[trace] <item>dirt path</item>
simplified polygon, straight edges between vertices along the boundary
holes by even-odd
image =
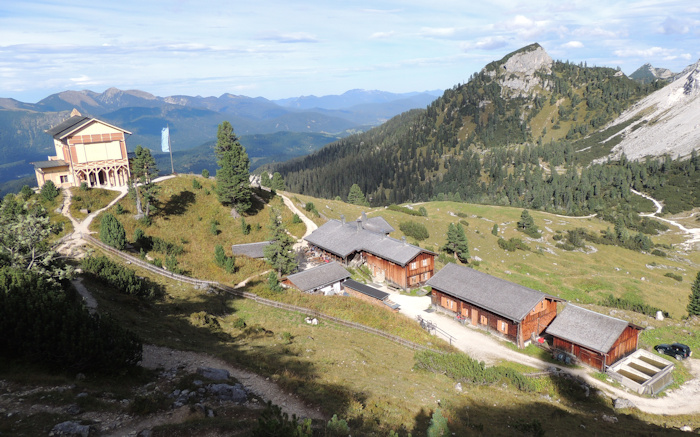
[[[659,201],[641,192],[631,189],[632,193],[636,194],[652,201],[657,209],[654,213],[650,213],[640,214],[640,216],[644,216],[653,217],[658,220],[665,222],[677,227],[689,237],[681,246],[684,250],[692,250],[697,243],[700,243],[700,228],[687,228],[683,225],[673,220],[660,217],[657,216],[662,212],[663,206]]]
[[[307,237],[311,233],[319,227],[311,220],[300,210],[294,204],[287,196],[280,193],[276,193],[281,196],[285,204],[292,212],[297,214],[305,224],[307,229],[306,232],[302,238]]]

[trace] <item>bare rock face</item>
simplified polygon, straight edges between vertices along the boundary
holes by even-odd
[[[689,74],[683,87],[684,93],[687,96],[694,96],[700,93],[700,62],[694,64],[694,67]]]
[[[537,45],[532,50],[515,53],[502,64],[498,73],[501,77],[500,83],[505,94],[512,94],[513,91],[523,93],[528,93],[537,86],[545,86],[540,79],[534,72],[541,71],[550,74],[553,60],[541,46]]]

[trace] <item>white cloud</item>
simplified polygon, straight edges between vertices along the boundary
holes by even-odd
[[[562,45],[563,48],[568,48],[572,49],[579,48],[583,48],[584,46],[584,44],[582,42],[578,41],[570,41]]]
[[[370,37],[372,39],[384,39],[389,38],[397,34],[393,31],[388,31],[390,32],[377,32],[373,33]]]
[[[667,17],[660,26],[657,30],[659,33],[667,35],[679,34],[680,35],[686,34],[690,32],[692,21],[685,19],[678,19],[674,17]]]
[[[646,57],[646,58],[658,56],[671,56],[671,50],[658,47],[652,47],[645,49],[625,49],[615,50],[614,53],[616,56],[623,57]]]
[[[507,39],[503,37],[489,37],[485,38],[481,38],[475,42],[464,42],[460,44],[460,48],[464,51],[475,49],[486,50],[493,50],[505,47],[508,43]]]
[[[285,33],[273,32],[268,33],[263,33],[258,35],[257,39],[262,40],[275,41],[281,43],[316,43],[320,41],[314,35],[304,32]]]

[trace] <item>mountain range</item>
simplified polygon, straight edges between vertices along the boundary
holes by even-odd
[[[160,147],[161,129],[167,125],[170,129],[173,150],[180,153],[215,140],[218,125],[225,120],[230,121],[246,147],[261,155],[251,155],[253,162],[268,162],[271,156],[278,160],[306,154],[327,143],[352,133],[363,131],[409,109],[425,106],[437,97],[436,92],[398,94],[378,91],[353,90],[339,96],[302,97],[275,102],[261,97],[254,98],[223,93],[220,97],[183,96],[158,97],[143,91],[111,88],[101,93],[90,91],[66,91],[49,96],[34,104],[6,98],[0,100],[0,183],[33,173],[29,161],[42,160],[54,153],[52,139],[44,131],[66,119],[72,109],[77,109],[84,115],[94,116],[132,132],[127,144],[131,150],[139,144],[157,151]],[[209,158],[208,168],[212,169],[213,158]],[[264,146],[272,143],[277,145],[271,149]],[[304,141],[297,143],[302,133]],[[202,158],[200,149],[195,154]],[[187,171],[191,169],[186,167],[178,170]]]

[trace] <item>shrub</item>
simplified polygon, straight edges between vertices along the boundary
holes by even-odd
[[[349,435],[350,431],[349,427],[347,423],[344,419],[339,419],[335,413],[327,424],[326,429],[326,436],[333,436],[344,437]]]
[[[229,273],[235,273],[236,268],[235,267],[235,257],[231,256],[230,257],[226,255],[222,245],[217,245],[215,248],[215,263]]]
[[[140,297],[153,298],[159,295],[160,293],[157,287],[146,280],[137,276],[134,270],[128,268],[120,264],[114,262],[105,256],[93,256],[84,258],[81,262],[82,269],[99,281],[104,283],[124,294]]]
[[[504,238],[499,238],[498,243],[499,247],[505,250],[513,252],[519,249],[525,251],[529,251],[532,249],[521,240],[516,238],[511,238],[508,240],[502,239]]]
[[[219,222],[216,220],[212,220],[210,223],[210,227],[209,229],[211,234],[215,236],[219,234],[220,231],[218,229]]]
[[[270,290],[276,292],[280,292],[284,289],[280,286],[277,274],[274,270],[268,274],[267,283]]]
[[[203,169],[201,174],[202,174],[203,177],[207,179],[210,177],[210,173],[207,169]]]
[[[311,419],[306,419],[300,424],[294,414],[290,420],[288,413],[283,413],[280,407],[268,401],[266,406],[259,418],[257,426],[252,432],[252,437],[264,437],[268,436],[289,437],[299,437],[312,436]]]
[[[119,326],[117,322],[106,316],[91,315],[75,297],[74,293],[31,272],[6,268],[0,269],[0,333],[0,348],[4,357],[14,360],[42,365],[53,371],[92,371],[110,373],[136,365],[142,358],[142,344],[137,335]]]
[[[302,223],[302,219],[300,218],[298,214],[295,213],[292,218],[292,222],[293,224],[297,224]]]
[[[194,189],[198,190],[202,188],[202,186],[196,178],[192,180],[192,185],[193,189]]]
[[[99,237],[102,242],[119,250],[123,250],[126,246],[127,241],[125,231],[122,225],[112,214],[106,213],[101,220]]]
[[[50,180],[45,182],[41,189],[40,193],[42,197],[48,201],[51,201],[59,195],[59,191],[53,182]]]
[[[387,209],[398,212],[400,212],[413,216],[425,216],[419,211],[413,210],[409,208],[400,206],[398,205],[392,204],[387,207]],[[427,212],[426,210],[426,214],[427,216]]]
[[[161,253],[165,255],[171,255],[176,256],[180,255],[184,253],[184,246],[179,244],[167,241],[158,237],[149,237],[151,249],[156,252]]]
[[[494,224],[491,232],[493,236],[498,236],[498,226],[495,222]]]
[[[79,187],[80,191],[88,191],[90,188],[87,183],[88,182],[82,182]]]
[[[400,223],[399,228],[406,236],[411,237],[418,241],[422,241],[430,237],[427,229],[422,223],[418,223],[409,221]]]
[[[244,235],[246,235],[250,234],[251,228],[252,227],[248,224],[246,222],[244,218],[245,217],[241,217],[241,230]]]
[[[668,272],[663,275],[666,277],[668,277],[673,279],[679,282],[681,282],[683,281],[683,277],[682,276],[671,272]]]
[[[126,211],[124,208],[121,204],[117,204],[115,208],[115,212],[117,215],[121,215],[125,213]]]
[[[654,249],[651,253],[653,255],[663,257],[667,257],[667,254],[664,252],[658,249]]]
[[[20,191],[20,196],[24,199],[22,200],[26,201],[30,198],[31,198],[34,193],[34,192],[29,185],[24,185]]]
[[[608,294],[603,300],[599,301],[599,305],[616,308],[637,312],[654,318],[657,312],[661,311],[665,318],[670,318],[669,313],[658,308],[644,303],[640,301],[633,301],[629,299],[615,297],[611,294]]]
[[[428,216],[428,213],[425,207],[421,206],[418,210],[421,216],[426,217]]]

